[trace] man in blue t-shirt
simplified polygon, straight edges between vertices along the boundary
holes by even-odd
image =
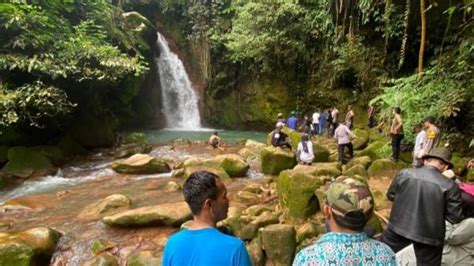
[[[289,118],[287,120],[287,127],[293,130],[295,130],[297,129],[298,119],[296,117],[296,112],[294,111],[292,111]]]
[[[244,242],[237,238],[222,233],[216,229],[217,222],[226,218],[229,205],[226,188],[218,176],[212,173],[203,171],[199,171],[191,174],[184,184],[183,188],[183,192],[185,200],[189,206],[194,217],[192,224],[186,229],[184,229],[170,237],[167,242],[163,253],[162,266],[175,265],[183,266],[190,265],[237,265],[248,266],[252,265],[247,251]]]

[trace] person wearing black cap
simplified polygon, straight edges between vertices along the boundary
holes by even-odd
[[[450,162],[451,153],[447,148],[437,148],[422,157],[424,165],[419,168],[409,168],[401,170],[392,181],[387,193],[387,198],[393,202],[388,226],[380,240],[390,246],[395,253],[411,244],[413,244],[418,265],[440,265],[441,261],[445,234],[445,219],[453,224],[459,223],[463,218],[461,197],[459,189],[455,182],[443,176],[441,173],[454,165]]]

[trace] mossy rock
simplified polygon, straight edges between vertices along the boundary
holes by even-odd
[[[367,171],[363,165],[359,164],[355,165],[343,172],[344,175],[351,177],[358,175],[364,178],[368,178],[368,174]]]
[[[79,215],[82,218],[97,218],[106,213],[112,210],[115,210],[121,208],[127,208],[130,206],[131,202],[130,198],[124,195],[120,194],[113,194],[109,196],[96,202],[86,206]]]
[[[411,152],[401,152],[399,156],[399,159],[404,162],[407,163],[412,164],[413,162],[413,153]]]
[[[249,242],[246,247],[250,257],[253,266],[264,266],[265,264],[265,255],[263,252],[262,246],[261,242],[259,238],[256,238]]]
[[[354,130],[354,134],[357,136],[354,140],[353,138],[352,142],[354,150],[360,150],[365,148],[369,142],[369,132],[364,130],[358,129],[358,128]]]
[[[388,159],[379,159],[374,161],[368,169],[367,172],[370,177],[381,176],[385,176],[392,177],[396,174],[395,173],[402,169],[404,166],[404,164],[400,162],[394,162]]]
[[[179,226],[186,221],[192,219],[192,214],[188,206],[185,202],[178,202],[176,203],[168,203],[151,206],[143,207],[122,212],[109,216],[107,216],[102,219],[105,224],[115,226],[131,227],[142,226],[158,225]]]
[[[59,165],[65,162],[65,156],[62,150],[57,146],[49,146],[43,145],[41,146],[37,146],[31,147],[31,149],[40,153],[50,160],[54,165]]]
[[[0,243],[0,265],[5,266],[28,266],[32,265],[32,261],[33,259],[34,253],[32,248],[24,244],[18,243],[13,243]]]
[[[135,154],[127,159],[122,161],[112,163],[111,165],[112,169],[119,173],[128,174],[153,174],[170,172],[171,169],[167,162],[164,161],[145,154]]]
[[[65,135],[67,136],[62,137],[60,141],[58,142],[57,146],[61,149],[62,153],[66,156],[83,155],[88,153],[88,151],[77,142],[74,138],[69,135]]]
[[[52,164],[50,160],[40,152],[30,148],[19,146],[15,147],[11,147],[8,151],[8,161],[6,165],[2,169],[4,173],[18,177],[26,178],[35,174],[42,174],[51,173],[55,171],[55,169]]]
[[[287,170],[281,172],[277,181],[278,195],[280,205],[288,210],[288,215],[293,218],[298,219],[303,219],[308,218],[316,213],[320,207],[318,199],[315,194],[315,190],[322,186],[323,182],[317,177],[307,173],[295,170]]]
[[[294,255],[296,247],[296,233],[294,227],[295,226],[283,224],[277,224],[266,226],[262,231],[262,246],[265,253],[267,257],[267,263],[270,265],[291,265]]]
[[[147,138],[145,134],[141,132],[134,132],[127,134],[127,135],[125,139],[125,143],[130,144],[130,143],[147,144],[148,142]]]
[[[261,154],[261,167],[264,174],[274,175],[278,175],[281,171],[293,168],[296,164],[296,157],[293,151],[287,150],[277,147],[271,147],[273,146],[262,149]]]
[[[314,142],[313,143],[313,149],[314,157],[313,162],[329,162],[329,158],[330,154],[329,150],[323,146],[319,145]]]
[[[127,261],[127,266],[146,266],[161,265],[161,258],[155,255],[153,252],[149,251],[141,251],[129,257]]]
[[[219,155],[214,158],[219,164],[227,173],[230,177],[244,177],[249,169],[249,165],[241,156],[234,154],[222,154],[224,155]]]
[[[105,251],[112,249],[116,246],[116,244],[104,239],[99,239],[94,241],[91,247],[91,252],[96,255],[97,255]]]
[[[453,169],[452,169],[456,174],[460,174],[462,171],[466,166],[469,161],[470,158],[465,157],[461,157],[460,153],[454,152],[450,161],[453,163]]]
[[[467,175],[466,177],[467,181],[472,182],[474,182],[474,169],[470,169],[472,170],[469,170]]]
[[[348,169],[356,165],[361,165],[366,169],[369,167],[372,162],[372,159],[368,156],[362,156],[360,157],[355,157],[350,161],[348,162],[346,166]]]
[[[110,154],[115,158],[123,158],[131,156],[135,154],[146,154],[152,151],[152,146],[148,144],[144,143],[132,143],[130,144],[126,144],[119,147],[113,150]]]
[[[8,161],[8,151],[10,147],[2,145],[1,147],[0,145],[0,164],[2,164]]]
[[[301,243],[302,242],[306,239],[315,237],[319,235],[319,229],[317,225],[312,222],[308,222],[298,227],[296,231],[296,237],[297,243]]]
[[[117,257],[114,256],[114,255],[107,253],[102,253],[95,257],[90,264],[86,264],[86,265],[97,266],[118,266],[119,264]]]
[[[337,162],[333,162],[331,163],[314,163],[310,166],[304,165],[299,165],[295,166],[293,170],[301,172],[307,173],[314,176],[325,176],[336,177],[340,175],[341,173],[341,167],[339,163]]]
[[[388,142],[381,141],[377,141],[369,144],[364,150],[357,152],[357,154],[359,157],[364,156],[368,156],[370,157],[372,161],[376,160],[380,158],[380,155],[378,154],[378,150],[384,146]]]

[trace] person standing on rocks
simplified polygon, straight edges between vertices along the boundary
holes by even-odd
[[[348,149],[350,158],[354,157],[353,156],[353,146],[351,140],[352,139],[356,137],[354,133],[343,123],[340,123],[336,130],[335,129],[334,138],[336,139],[338,146],[338,159],[341,164],[345,164],[346,162],[344,154],[346,146]]]
[[[426,132],[422,129],[421,123],[414,126],[414,131],[417,135],[416,136],[414,148],[413,153],[413,166],[416,167],[420,167],[423,165],[422,156],[422,151],[426,136]]]
[[[401,115],[401,109],[398,107],[394,107],[392,111],[393,118],[390,130],[392,151],[392,155],[391,160],[394,161],[398,161],[399,158],[401,142],[404,136],[403,129],[403,121]]]
[[[375,126],[375,107],[371,104],[370,103],[367,110],[368,118],[368,127],[371,128]]]
[[[333,133],[332,130],[333,130],[332,127],[332,122],[333,120],[332,115],[332,111],[331,109],[327,109],[327,137],[331,137]]]
[[[289,142],[289,137],[281,130],[284,124],[280,122],[278,123],[277,123],[276,127],[272,134],[272,138],[271,140],[272,146],[276,147],[287,148],[292,149],[292,148]]]
[[[278,122],[285,124],[286,122],[286,121],[283,117],[283,113],[278,113],[277,116],[277,123],[280,123]]]
[[[328,115],[326,110],[324,110],[320,113],[319,122],[319,127],[318,131],[319,135],[323,135],[324,132],[326,128],[327,117]]]
[[[349,129],[353,130],[353,123],[355,114],[353,110],[351,105],[349,105],[347,109],[348,109],[347,112],[345,119],[345,122]]]
[[[298,143],[297,150],[297,158],[299,163],[305,165],[311,165],[313,161],[314,157],[313,149],[313,145],[311,141],[309,141],[309,137],[307,134],[303,134],[301,138],[301,142]]]
[[[332,126],[333,132],[331,133],[335,133],[334,132],[338,126],[338,122],[339,110],[334,106],[331,113],[332,121]]]
[[[318,135],[320,131],[320,119],[321,113],[320,115],[319,110],[317,110],[313,113],[312,118],[314,133],[314,135]]]
[[[422,151],[421,153],[422,155],[427,154],[432,150],[437,147],[440,141],[441,137],[440,131],[438,127],[435,125],[435,121],[434,117],[430,116],[429,116],[424,119],[424,124],[426,132],[426,136]]]
[[[293,266],[321,265],[396,265],[395,254],[386,244],[370,238],[362,231],[373,214],[374,204],[374,200],[367,186],[361,182],[351,178],[345,177],[339,177],[330,185],[326,193],[327,197],[323,210],[330,232],[325,234],[314,244],[301,250],[296,256],[293,262]]]
[[[287,127],[295,131],[297,130],[298,120],[296,117],[296,112],[294,111],[292,111],[289,118],[287,120],[287,124],[286,122]]]
[[[182,187],[185,200],[189,206],[194,217],[191,225],[186,229],[180,231],[169,238],[164,249],[162,261],[163,266],[206,265],[219,265],[248,266],[252,265],[251,261],[244,242],[237,238],[221,233],[216,227],[216,223],[226,218],[229,205],[229,201],[227,197],[227,190],[225,186],[218,176],[212,173],[204,171],[199,171],[191,174]]]
[[[452,224],[456,224],[463,220],[461,195],[458,186],[454,181],[443,176],[442,173],[453,166],[450,161],[451,153],[447,148],[433,149],[429,154],[423,156],[424,167],[416,168],[409,168],[401,170],[392,181],[387,193],[387,198],[393,202],[388,226],[380,240],[391,247],[394,252],[398,252],[407,246],[413,244],[418,265],[441,265],[445,232],[445,219]]]

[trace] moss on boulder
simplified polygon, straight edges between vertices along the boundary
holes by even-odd
[[[20,146],[16,146],[18,147],[13,147],[8,150],[8,161],[6,165],[2,169],[6,174],[11,175],[18,177],[25,178],[35,175],[53,173],[55,170],[50,160],[40,152],[31,148]]]
[[[152,151],[152,146],[146,143],[130,143],[132,144],[128,144],[122,145],[111,152],[111,155],[115,158],[123,158],[131,156],[135,154],[146,154]]]
[[[130,143],[147,144],[148,142],[147,138],[145,134],[141,132],[134,132],[127,134],[127,136],[125,138],[125,143],[130,144]]]
[[[308,222],[298,227],[296,231],[296,237],[297,243],[301,243],[302,242],[306,239],[316,237],[318,234],[319,236],[319,230],[317,225],[312,222]]]
[[[116,245],[116,244],[107,240],[103,239],[96,239],[92,244],[91,249],[90,249],[93,254],[97,255],[103,252],[111,249],[115,247]]]
[[[0,265],[7,266],[28,266],[32,265],[32,261],[33,259],[34,253],[32,248],[24,244],[18,243],[9,242],[5,243],[0,243]]]
[[[360,157],[355,157],[350,161],[346,165],[348,169],[356,165],[362,165],[366,170],[370,164],[371,164],[372,160],[369,156],[362,156]]]
[[[161,265],[161,258],[151,251],[141,251],[129,257],[127,261],[127,266],[144,266]]]
[[[353,177],[357,175],[362,177],[364,178],[368,178],[368,174],[367,171],[363,165],[359,164],[358,164],[356,165],[355,165],[345,171],[343,171],[343,174],[350,177]]]
[[[380,155],[378,154],[378,150],[382,148],[388,142],[386,141],[377,141],[370,143],[364,150],[357,152],[357,154],[359,157],[364,156],[368,156],[370,157],[372,161],[376,160],[380,158]]]
[[[220,167],[212,167],[200,165],[195,165],[197,166],[186,166],[184,169],[184,175],[185,179],[189,178],[190,175],[195,172],[200,171],[205,171],[210,172],[220,177],[223,182],[226,183],[230,181],[230,177],[224,169]]]
[[[54,165],[59,165],[65,162],[65,156],[62,150],[57,146],[51,146],[43,145],[41,146],[37,146],[31,147],[32,150],[40,153],[50,160]]]
[[[0,164],[2,164],[8,161],[8,151],[10,147],[2,145],[1,147],[0,145]]]
[[[262,246],[264,251],[267,256],[267,263],[270,265],[291,265],[295,251],[296,247],[296,233],[294,228],[292,225],[280,224],[266,226],[262,231]]]
[[[70,156],[87,154],[87,150],[78,143],[74,138],[69,135],[65,135],[67,136],[62,137],[58,143],[57,145],[65,156]]]
[[[313,162],[329,162],[330,151],[326,148],[325,147],[315,143],[314,141],[313,143],[313,149],[314,157]]]
[[[352,142],[354,150],[360,150],[365,148],[369,142],[369,132],[365,130],[359,129],[358,128],[354,130],[354,134],[357,136],[354,140],[353,138]]]
[[[341,173],[341,167],[339,163],[337,162],[334,162],[330,163],[314,163],[310,166],[306,165],[299,165],[295,166],[293,170],[300,172],[308,173],[309,174],[315,176],[325,176],[336,177],[340,175]]]
[[[241,177],[245,176],[249,168],[249,164],[240,156],[235,154],[222,154],[224,155],[219,155],[215,157],[215,159],[219,164],[219,166],[223,168],[227,173],[230,177]]]
[[[172,171],[170,167],[164,160],[160,160],[146,154],[135,154],[127,159],[122,161],[112,163],[111,165],[112,169],[119,173],[128,174],[149,174],[164,173]]]
[[[139,226],[158,225],[179,226],[186,221],[192,219],[192,214],[188,206],[185,202],[179,202],[175,203],[168,203],[134,209],[121,212],[111,216],[107,216],[102,219],[104,223],[108,225],[130,227]]]
[[[263,253],[261,241],[259,238],[254,238],[246,247],[253,265],[256,266],[264,266],[265,264],[265,254]]]
[[[277,181],[278,195],[280,205],[288,210],[288,215],[293,218],[298,219],[304,219],[310,217],[318,211],[320,206],[317,198],[315,194],[315,190],[322,186],[323,182],[316,176],[296,170],[287,170],[281,172]]]
[[[293,168],[296,164],[296,157],[293,151],[283,149],[278,147],[274,147],[270,146],[262,149],[261,154],[261,161],[262,173],[272,175],[277,175],[284,170]]]
[[[401,169],[405,166],[403,163],[399,162],[394,162],[388,159],[379,159],[374,161],[368,169],[367,171],[369,176],[372,177],[379,176],[384,176],[393,177],[397,171]]]

